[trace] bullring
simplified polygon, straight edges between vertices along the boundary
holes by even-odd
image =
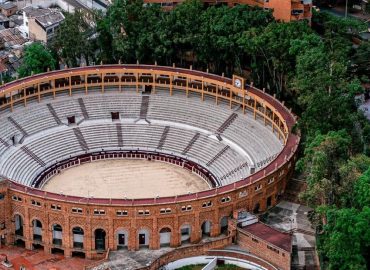
[[[5,217],[4,242],[24,244],[27,249],[42,248],[47,252],[61,252],[68,256],[84,254],[87,258],[97,258],[107,249],[115,250],[123,248],[134,250],[145,248],[155,249],[165,246],[178,247],[187,242],[196,243],[204,236],[215,236],[228,231],[228,222],[239,211],[243,210],[258,213],[276,204],[283,192],[294,167],[299,137],[291,132],[296,119],[285,106],[274,98],[246,83],[239,77],[227,78],[189,69],[142,65],[102,65],[56,71],[33,76],[4,85],[0,92],[1,123],[4,128],[0,132],[0,173],[4,179],[1,189],[9,203],[1,205]],[[208,189],[195,192],[184,191],[174,195],[135,198],[124,193],[113,197],[77,196],[56,190],[52,191],[41,190],[46,183],[65,170],[82,164],[113,160],[128,159],[167,163],[197,175],[208,184]]]

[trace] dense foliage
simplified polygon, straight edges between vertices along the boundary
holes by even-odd
[[[91,63],[132,63],[136,62],[169,65],[187,66],[191,65],[195,68],[228,75],[235,73],[242,74],[259,87],[285,101],[299,117],[298,126],[302,139],[302,157],[297,165],[298,171],[307,181],[307,189],[300,198],[314,209],[312,220],[318,229],[319,248],[324,269],[369,269],[370,247],[370,161],[369,157],[370,125],[357,108],[354,96],[363,92],[362,84],[370,82],[370,44],[364,41],[357,48],[353,47],[352,38],[364,29],[364,25],[357,21],[333,17],[324,13],[314,15],[312,28],[305,22],[278,23],[274,21],[271,12],[241,4],[232,8],[224,6],[206,8],[197,0],[191,0],[177,6],[170,12],[165,12],[157,5],[143,5],[142,0],[115,0],[104,16],[98,13],[89,15],[78,12],[66,15],[66,19],[59,29],[54,42],[51,47],[59,62],[72,66]],[[37,72],[45,70],[47,64],[53,69],[55,62],[41,60],[36,69],[26,56],[25,65],[27,72]]]
[[[28,76],[32,74],[36,74],[40,73],[45,72],[49,69],[52,70],[56,68],[56,62],[51,52],[47,49],[40,43],[33,43],[26,47],[25,50],[22,64],[18,71],[19,76],[22,77]]]

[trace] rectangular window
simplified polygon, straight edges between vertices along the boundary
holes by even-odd
[[[41,207],[41,203],[38,201],[36,201],[32,199],[31,202],[32,205],[39,207]]]
[[[60,205],[52,204],[51,205],[51,209],[57,211],[61,211],[61,206]]]
[[[150,211],[148,210],[139,210],[138,213],[139,216],[146,216],[150,215]]]
[[[105,215],[105,210],[98,209],[94,209],[94,213],[93,211],[94,215]]]
[[[79,208],[72,208],[72,213],[82,214],[83,213],[83,209]]]
[[[128,211],[124,210],[117,210],[116,213],[117,216],[128,216]]]
[[[192,206],[190,205],[185,206],[185,205],[181,207],[181,210],[184,211],[191,211],[192,210]]]
[[[206,201],[208,202],[204,202],[202,205],[203,208],[211,207],[212,205],[212,201]]]
[[[20,202],[22,202],[22,198],[18,196],[14,195],[12,196],[12,200]]]
[[[257,239],[253,238],[252,237],[252,241],[257,242],[255,243],[259,243],[259,241]]]
[[[161,209],[160,210],[160,214],[168,214],[172,212],[170,208],[165,208],[167,209],[163,208]]]
[[[4,200],[5,196],[5,194],[1,193],[0,194],[0,200]]]

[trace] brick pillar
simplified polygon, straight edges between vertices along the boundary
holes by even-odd
[[[69,221],[67,218],[64,223],[65,225],[63,229],[63,241],[64,253],[65,257],[71,257],[71,247],[72,249],[71,240],[71,234],[72,234]],[[72,238],[73,240],[73,237]]]
[[[107,234],[108,234],[106,238],[108,239],[108,243],[107,247],[108,247],[112,250],[116,250],[115,240],[115,236],[114,229],[113,220],[110,216],[114,216],[113,215],[112,213],[108,218],[108,230]]]
[[[199,212],[195,212],[194,220],[193,225],[191,232],[191,237],[190,239],[191,243],[196,243],[200,241],[202,237],[201,226],[199,218]]]
[[[170,246],[173,247],[177,247],[181,245],[180,230],[178,220],[178,216],[177,215],[174,219],[174,222],[173,231],[171,231],[171,241]]]
[[[214,217],[212,221],[211,222],[211,229],[210,236],[213,237],[217,236],[219,235],[221,231],[220,224],[219,208],[218,206],[217,208],[218,203],[217,202],[216,208],[214,213]]]
[[[149,248],[152,249],[158,249],[160,248],[159,237],[158,223],[157,218],[153,218],[153,224],[152,231],[150,233],[150,241]]]
[[[25,242],[25,245],[26,249],[32,249],[32,238],[33,236],[31,231],[30,228],[33,225],[31,224],[30,223],[28,209],[29,208],[25,207],[25,214],[23,222],[24,222],[23,227],[23,234]]]
[[[132,250],[138,250],[139,248],[137,233],[136,228],[136,220],[134,219],[131,220],[131,225],[129,231],[128,248],[128,250],[134,251]]]

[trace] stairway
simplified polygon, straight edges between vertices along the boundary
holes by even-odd
[[[232,113],[225,121],[217,130],[217,133],[221,134],[222,133],[234,122],[238,115],[236,113]]]
[[[47,106],[50,112],[54,118],[54,119],[58,125],[61,125],[62,123],[60,119],[54,109],[51,104],[47,104]]]
[[[24,135],[24,136],[28,136],[28,133],[22,128],[18,122],[14,120],[10,115],[8,118],[8,120]]]
[[[198,131],[193,137],[185,148],[182,153],[184,155],[190,150],[193,145],[198,139],[200,137],[200,133]]]
[[[73,128],[73,130],[78,141],[81,147],[84,151],[88,151],[89,149],[89,148],[86,141],[85,140],[82,133],[81,132],[79,128]]]
[[[118,124],[116,124],[117,137],[118,141],[118,147],[123,147],[123,141],[122,130],[122,126],[119,122]]]
[[[160,140],[157,148],[159,149],[163,149],[162,148],[164,144],[168,133],[170,128],[169,126],[166,126],[161,136],[161,139]]]
[[[2,143],[5,147],[9,147],[9,146],[8,142],[7,142],[1,138],[0,139],[0,143]]]
[[[140,111],[140,119],[146,119],[149,105],[149,96],[142,96],[141,106]]]
[[[41,166],[44,167],[46,164],[36,155],[28,148],[26,146],[22,146],[21,149],[29,156],[34,160]]]
[[[84,119],[89,119],[89,117],[86,107],[82,98],[78,98],[78,102],[81,109],[81,111],[83,115]]]
[[[220,157],[231,147],[227,145],[228,146],[226,146],[213,157],[213,158],[205,165],[210,166]]]

